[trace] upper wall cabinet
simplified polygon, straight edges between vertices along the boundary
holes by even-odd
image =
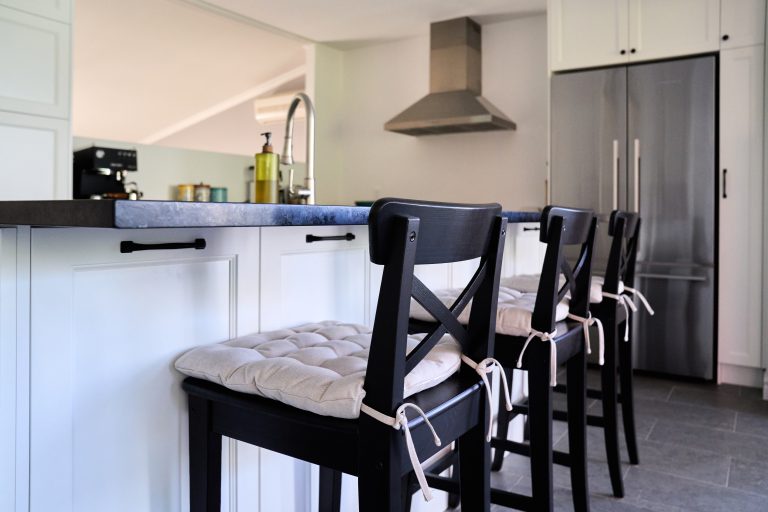
[[[549,0],[548,12],[550,57],[550,69],[555,70],[581,68],[624,63],[627,61],[628,21],[628,0]]]
[[[70,37],[70,29],[69,25],[25,13],[15,9],[0,6],[0,110],[67,119],[69,115]]]
[[[721,21],[720,25],[721,41],[719,46],[723,49],[728,49],[764,44],[766,0],[722,0],[721,5]]]
[[[19,10],[64,22],[69,23],[71,18],[71,0],[0,0],[0,5],[11,7]]]
[[[550,0],[548,5],[550,54],[550,69],[554,71],[601,66],[715,51],[719,50],[720,28],[720,0]]]

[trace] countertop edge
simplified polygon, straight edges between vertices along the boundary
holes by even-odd
[[[366,225],[370,207],[319,205],[252,204],[248,203],[210,203],[163,201],[93,200],[60,200],[56,201],[0,201],[0,225],[8,226],[25,225],[43,227],[87,227],[129,229],[293,226],[354,225]],[[523,222],[539,222],[540,212],[503,211],[503,215],[512,223]]]

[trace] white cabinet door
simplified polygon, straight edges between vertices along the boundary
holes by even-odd
[[[719,362],[750,367],[760,367],[762,306],[761,295],[761,262],[763,218],[762,188],[763,170],[763,45],[721,52],[720,68],[720,175],[719,288],[718,297],[719,311],[718,326]]]
[[[46,19],[9,8],[0,6],[0,110],[55,117],[65,119],[69,117],[70,54],[70,25]]]
[[[719,28],[720,0],[630,0],[629,27],[630,60],[635,61],[662,58],[715,51],[719,50]]]
[[[180,386],[183,377],[173,367],[174,360],[190,347],[225,340],[232,336],[258,330],[258,228],[145,230],[76,229],[33,229],[31,248],[31,370],[30,511],[90,512],[151,510],[184,511],[189,509],[187,400]],[[254,487],[248,479],[238,484],[240,467],[245,476],[251,476],[259,460],[244,460],[235,443],[224,443],[223,506],[236,508],[239,496],[229,490]],[[125,240],[146,243],[183,242],[205,237],[206,250],[164,250],[120,254],[119,243]]]
[[[33,200],[72,199],[71,143],[69,122],[64,120],[0,112],[0,191],[0,200]]]
[[[766,0],[721,0],[721,40],[720,45],[721,49],[728,49],[756,45],[764,43]]]
[[[59,21],[67,23],[71,23],[71,0],[0,0],[0,4],[34,14],[50,18]]]
[[[554,71],[624,63],[628,61],[628,0],[550,0],[548,6],[548,24],[550,47],[550,69]]]
[[[332,320],[369,324],[372,298],[376,297],[370,290],[367,226],[308,226],[304,227],[264,227],[261,232],[261,331],[265,331],[294,326],[309,322]],[[260,511],[309,512],[317,503],[317,469],[307,463],[262,449],[262,467],[270,470],[262,471],[259,486],[261,490]],[[356,503],[356,480],[345,477],[343,503]],[[343,236],[350,232],[355,238],[351,240],[326,240],[307,242],[307,236],[326,237]]]

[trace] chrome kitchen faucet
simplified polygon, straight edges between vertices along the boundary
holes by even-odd
[[[314,154],[314,135],[315,111],[312,101],[305,93],[297,93],[292,100],[288,110],[283,149],[280,160],[282,165],[293,166],[293,148],[292,144],[294,116],[300,102],[304,102],[306,114],[306,169],[305,186],[293,186],[293,168],[289,167],[288,185],[286,192],[286,203],[298,203],[315,204]]]

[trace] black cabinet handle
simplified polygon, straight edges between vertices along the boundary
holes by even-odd
[[[523,231],[540,231],[540,227],[523,227]]]
[[[623,48],[620,52],[621,55],[625,55],[626,54],[626,50],[624,49]]]
[[[184,243],[172,243],[146,244],[136,243],[132,241],[122,241],[120,244],[120,253],[130,253],[138,251],[155,250],[189,249],[201,250],[206,248],[206,239],[199,238],[194,240],[194,242]]]
[[[634,54],[635,52],[636,54],[636,49],[634,48],[633,47],[630,51],[630,53]]]
[[[724,41],[728,41],[729,40],[729,36],[728,34],[724,34],[722,37],[723,42]]]
[[[723,194],[722,196],[724,199],[727,198],[727,169],[723,169]]]
[[[346,233],[345,235],[331,236],[317,236],[310,234],[306,235],[306,243],[310,243],[324,241],[351,241],[356,239],[355,235],[351,233]]]

